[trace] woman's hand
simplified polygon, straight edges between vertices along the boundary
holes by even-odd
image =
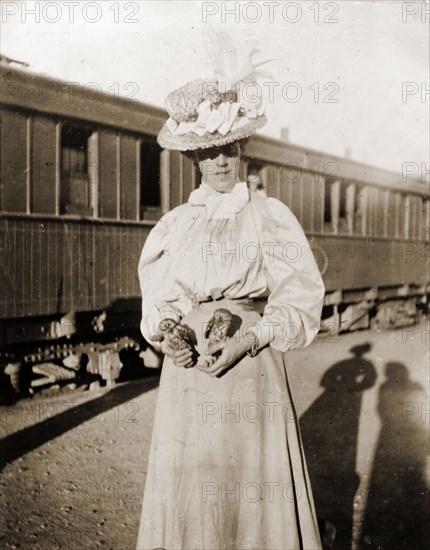
[[[161,343],[161,352],[171,358],[176,367],[189,368],[193,366],[194,364],[193,358],[194,354],[192,350],[188,348],[182,350],[176,351],[171,348],[164,339]]]
[[[239,341],[233,336],[226,344],[222,350],[221,354],[217,358],[211,365],[206,362],[203,366],[197,363],[196,368],[214,377],[217,376],[226,370],[252,348],[253,341],[251,337],[245,335],[241,337]]]
[[[169,346],[168,341],[164,338],[160,339],[159,335],[150,338],[160,342],[160,349],[162,353],[172,359],[173,363],[178,367],[187,368],[194,366],[195,360],[195,352],[188,348],[181,350],[175,351]]]

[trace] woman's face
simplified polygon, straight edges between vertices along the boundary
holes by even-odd
[[[202,177],[205,182],[215,190],[219,192],[227,192],[231,191],[240,178],[239,174],[240,162],[240,144],[236,142],[220,147],[197,151],[197,158]]]

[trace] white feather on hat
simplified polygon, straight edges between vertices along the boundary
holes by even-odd
[[[268,78],[272,79],[272,75],[267,71],[261,70],[260,67],[273,59],[257,61],[256,58],[260,52],[250,41],[250,36],[246,37],[242,44],[234,43],[232,36],[227,31],[217,31],[213,28],[209,28],[208,32],[204,34],[204,42],[207,54],[210,62],[215,71],[215,78],[220,84],[224,83],[225,87],[224,91],[234,89],[236,85],[240,83],[245,84],[251,82],[256,82],[258,78]]]

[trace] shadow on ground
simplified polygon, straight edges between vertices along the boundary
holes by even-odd
[[[136,398],[140,395],[158,386],[159,382],[159,371],[151,371],[151,375],[140,379],[120,384],[98,397],[20,430],[3,438],[0,442],[0,471],[9,463],[44,444],[76,427],[109,410]],[[21,401],[19,407],[28,408],[28,416],[37,406],[37,401],[26,400],[25,403]]]
[[[372,348],[366,343],[351,349],[353,356],[335,364],[326,371],[320,384],[326,390],[302,416],[300,423],[307,462],[318,516],[334,525],[336,529],[335,548],[350,549],[352,542],[353,512],[353,502],[360,480],[356,470],[357,438],[362,396],[364,391],[373,386],[376,380],[376,372],[372,363],[362,356]]]
[[[382,550],[403,550],[426,548],[426,533],[430,524],[430,506],[428,488],[425,476],[427,457],[428,436],[419,396],[423,389],[420,385],[410,380],[407,367],[403,363],[391,362],[385,365],[385,381],[379,388],[377,409],[381,422],[381,428],[370,473],[370,483],[360,540],[358,547]],[[368,343],[350,349],[353,356],[337,363],[328,369],[321,380],[321,385],[325,391],[302,416],[300,424],[318,517],[335,525],[336,535],[333,548],[341,550],[350,550],[352,545],[353,509],[354,498],[360,482],[356,469],[358,429],[363,392],[372,387],[376,381],[376,373],[372,362],[363,356],[372,348]]]
[[[361,547],[381,550],[420,549],[427,547],[430,522],[430,503],[428,482],[425,477],[428,458],[428,434],[425,422],[429,403],[419,397],[423,389],[419,384],[410,380],[407,366],[398,362],[390,362],[385,365],[385,381],[379,388],[378,411],[381,421],[381,429],[374,459],[370,482],[369,492],[362,530]]]

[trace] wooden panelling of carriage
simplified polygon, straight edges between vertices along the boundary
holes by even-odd
[[[248,166],[258,167],[268,195],[276,197],[288,204],[303,226],[324,278],[326,289],[325,328],[338,331],[367,327],[372,316],[372,326],[385,328],[413,323],[428,302],[430,257],[429,237],[430,211],[428,184],[415,180],[403,184],[400,174],[368,166],[346,159],[332,157],[261,137],[247,146]]]
[[[156,142],[156,136],[166,116],[162,109],[104,94],[96,94],[85,88],[5,67],[2,74],[1,97],[1,185],[0,202],[1,292],[0,296],[1,342],[7,353],[18,345],[65,336],[60,327],[70,318],[71,331],[91,339],[98,332],[138,330],[140,295],[136,271],[140,251],[148,233],[162,214],[187,200],[189,194],[198,184],[198,173],[191,161],[175,152],[161,151]],[[260,175],[266,193],[286,203],[301,222],[324,277],[326,288],[325,324],[334,323],[339,331],[367,326],[371,316],[378,327],[416,321],[416,304],[427,303],[429,288],[429,232],[430,215],[428,185],[417,180],[402,182],[399,174],[299,147],[277,140],[254,136],[247,145],[242,171]]]

